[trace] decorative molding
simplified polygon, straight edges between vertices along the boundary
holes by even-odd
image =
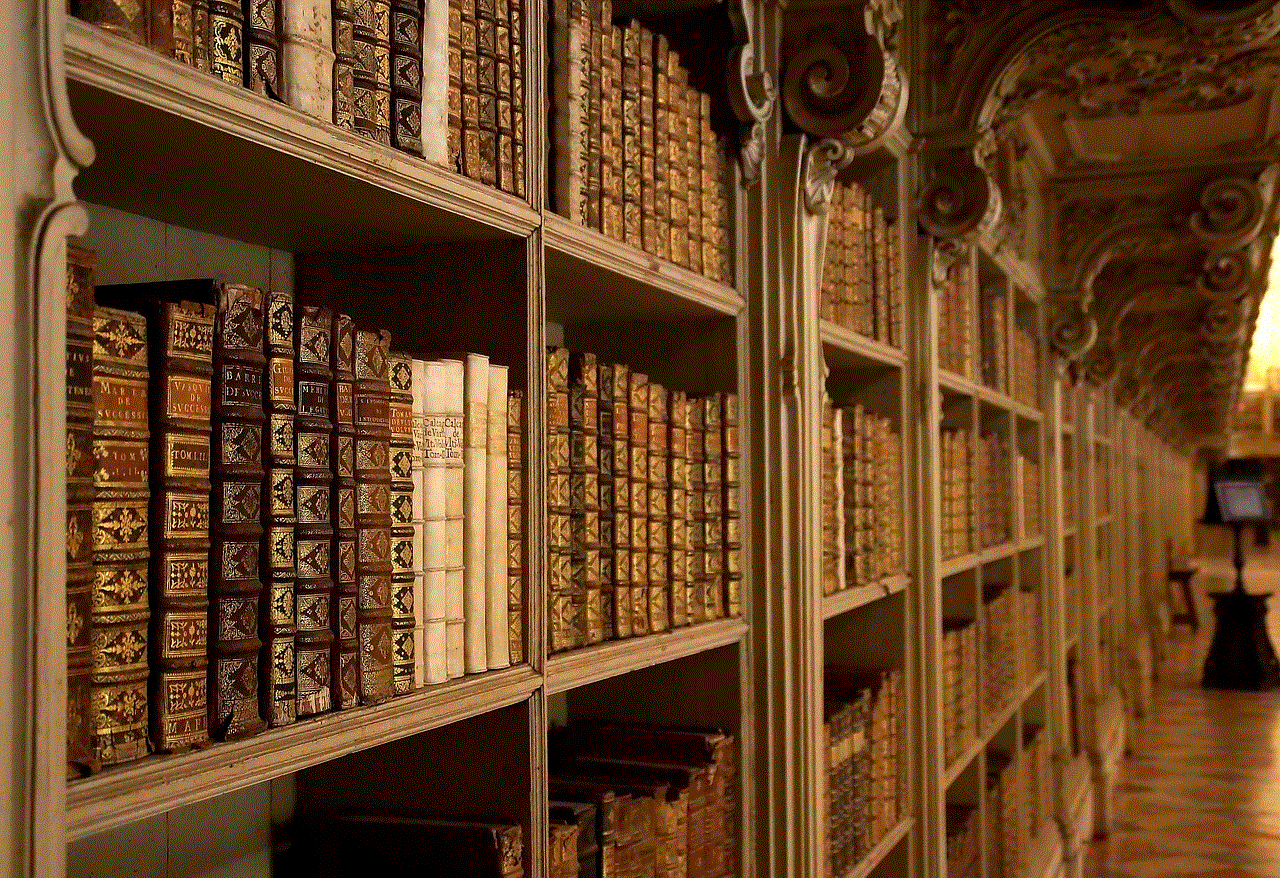
[[[922,155],[922,171],[924,179],[917,200],[917,214],[920,224],[935,237],[953,240],[971,241],[994,228],[1001,214],[1001,193],[978,160],[974,147],[927,148]]]
[[[764,154],[765,124],[773,115],[777,93],[772,74],[758,66],[752,12],[744,0],[729,0],[727,11],[736,44],[730,53],[726,70],[727,91],[731,107],[739,122],[739,159],[742,183],[748,187],[759,181]]]
[[[1049,319],[1050,345],[1059,355],[1071,361],[1079,361],[1092,346],[1097,338],[1097,322],[1079,301],[1059,301],[1051,311]]]
[[[841,169],[851,161],[852,154],[845,144],[835,138],[823,138],[808,146],[804,153],[801,179],[804,206],[809,213],[827,215],[834,193],[835,179]]]

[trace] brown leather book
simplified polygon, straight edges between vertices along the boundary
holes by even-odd
[[[332,705],[335,709],[346,709],[359,704],[357,621],[356,489],[355,460],[356,439],[355,410],[355,365],[356,343],[354,323],[348,315],[334,315],[331,334],[331,358],[333,379],[331,387],[331,420],[333,427],[330,452],[334,476],[331,499],[332,540],[330,560],[334,589],[330,612],[334,634],[331,669]]]
[[[596,805],[599,823],[600,876],[653,875],[652,838],[652,825],[646,826],[651,815],[651,809],[642,794],[634,795],[631,787],[626,789],[609,778],[592,777],[575,772],[568,773],[552,772],[548,781],[551,799],[588,802]],[[641,847],[646,830],[650,840],[647,862]]]
[[[523,0],[508,0],[510,35],[512,139],[512,172],[510,192],[523,200],[526,196],[525,180],[526,174],[525,122],[523,9]]]
[[[251,90],[275,100],[283,100],[280,80],[281,64],[281,0],[242,0],[242,12],[244,20],[244,85]]]
[[[266,727],[259,710],[259,662],[258,611],[263,589],[259,569],[263,475],[264,298],[261,291],[243,284],[224,284],[219,291],[214,340],[213,421],[210,524],[209,728],[212,735],[227,740],[251,736]]]
[[[326,308],[304,305],[297,309],[296,358],[296,418],[295,579],[296,671],[297,715],[306,716],[330,710],[331,698],[332,603],[334,599],[334,581],[332,577],[333,526],[331,518],[333,482],[331,409],[330,405],[333,316]]]
[[[498,181],[497,118],[498,82],[496,25],[496,0],[472,0],[475,31],[475,57],[477,110],[475,120],[479,138],[479,174],[474,178],[489,186],[496,186]]]
[[[615,518],[616,514],[614,490],[616,473],[614,408],[615,372],[611,363],[597,363],[596,430],[598,462],[597,493],[598,512],[596,541],[599,547],[601,623],[604,640],[610,640],[617,636],[615,626]]]
[[[578,859],[577,855],[579,830],[577,826],[569,823],[557,823],[553,821],[548,828],[548,878],[576,878],[578,871]]]
[[[210,73],[225,81],[238,86],[244,83],[244,18],[240,0],[209,0],[210,52]]]
[[[391,146],[418,156],[422,155],[423,18],[424,12],[422,0],[393,0],[391,7],[391,56]]]
[[[448,125],[448,158],[450,166],[457,172],[461,172],[462,85],[461,24],[462,0],[450,0],[448,8],[448,75],[449,81],[447,121]]]
[[[688,184],[686,114],[685,96],[687,89],[687,72],[681,67],[679,53],[670,49],[667,55],[666,78],[667,125],[667,148],[666,157],[668,192],[667,214],[669,227],[668,258],[677,265],[688,268]]]
[[[474,0],[461,0],[459,9],[460,85],[461,102],[460,111],[460,170],[466,176],[475,180],[482,180],[482,151],[481,146],[479,72],[476,11]]]
[[[741,615],[741,583],[742,577],[741,554],[741,498],[738,395],[730,393],[721,395],[722,459],[722,565],[726,616],[736,617]]]
[[[209,0],[192,0],[191,9],[192,55],[191,63],[196,69],[206,73],[210,71],[211,63],[211,34],[209,14]]]
[[[648,591],[650,630],[655,633],[668,630],[671,623],[671,582],[668,566],[669,545],[668,540],[669,509],[668,486],[668,392],[663,386],[651,381],[648,390],[648,443],[646,512],[648,527]]]
[[[333,0],[332,7],[333,31],[332,39],[335,58],[333,73],[334,96],[333,100],[334,124],[344,129],[355,130],[355,97],[354,70],[356,62],[353,11],[354,0]]]
[[[389,420],[390,430],[391,526],[391,601],[393,690],[396,695],[407,694],[423,682],[416,676],[417,664],[414,640],[416,570],[419,562],[415,556],[413,433],[413,386],[411,361],[407,354],[392,351],[389,362],[390,400]]]
[[[270,726],[291,724],[297,718],[296,625],[296,490],[297,460],[295,426],[297,408],[295,398],[295,310],[292,292],[271,291],[266,294],[264,349],[266,360],[263,401],[266,415],[266,440],[264,444],[264,493],[262,513],[263,533],[260,562],[263,592],[259,613],[263,649],[260,657],[262,714]]]
[[[170,14],[171,56],[176,60],[188,65],[194,66],[194,50],[193,5],[191,0],[170,0],[167,4]]]
[[[327,878],[345,878],[402,871],[407,862],[417,862],[430,873],[481,878],[524,878],[524,840],[522,826],[395,815],[349,815],[340,817],[308,819],[298,824],[297,833],[307,867],[304,871]]]
[[[600,58],[599,73],[600,113],[600,161],[598,169],[600,231],[607,237],[617,240],[621,235],[621,205],[615,200],[621,173],[621,157],[615,129],[620,130],[619,61],[614,48],[614,33],[616,29],[612,26],[610,4],[602,0],[598,6],[599,18],[593,23],[599,27]]]
[[[621,78],[622,133],[622,240],[636,248],[643,248],[641,200],[642,196],[641,111],[641,28],[638,22],[630,20],[622,31]]]
[[[705,600],[708,618],[723,618],[725,614],[723,571],[722,567],[723,549],[722,468],[721,393],[702,398],[704,431],[703,435],[704,455],[703,467],[704,503]]]
[[[697,90],[688,85],[684,93],[686,136],[685,164],[688,170],[687,185],[688,237],[688,267],[693,271],[703,274],[703,254],[702,241],[703,223],[702,198],[703,172],[702,168],[703,154],[701,146],[702,130],[700,121],[701,97]]]
[[[547,478],[548,599],[549,650],[554,653],[573,648],[575,614],[572,591],[570,523],[570,434],[569,413],[568,352],[562,348],[549,348],[547,354],[548,431],[547,442],[548,473]]]
[[[705,537],[706,498],[704,437],[705,433],[705,407],[700,399],[690,397],[687,401],[689,412],[689,424],[686,442],[690,485],[688,500],[690,528],[688,542],[687,566],[690,585],[686,608],[690,624],[697,624],[712,618],[708,613],[707,596],[707,555]]]
[[[670,241],[670,162],[669,139],[671,107],[668,71],[670,53],[667,38],[661,34],[652,35],[653,49],[653,107],[654,119],[652,132],[654,161],[654,175],[652,179],[654,191],[654,254],[664,260],[671,260]]]
[[[641,245],[644,250],[652,255],[658,255],[658,230],[656,212],[657,191],[654,144],[655,120],[654,71],[655,67],[653,34],[641,26],[638,33],[639,49],[637,73],[639,98],[638,103],[639,120],[638,127],[640,174],[640,207]]]
[[[614,364],[612,368],[613,422],[613,496],[614,512],[613,535],[613,588],[614,638],[632,637],[631,540],[629,387],[631,371],[624,365]]]
[[[631,574],[631,630],[634,637],[650,633],[651,627],[649,599],[650,595],[648,524],[648,452],[649,448],[648,413],[649,382],[647,376],[632,370],[629,374],[628,394],[629,424],[629,483]]]
[[[669,395],[668,410],[668,437],[667,482],[668,504],[667,537],[668,541],[667,566],[670,588],[670,614],[672,627],[683,627],[689,624],[689,570],[688,566],[689,520],[688,494],[690,481],[688,456],[689,406],[686,394],[682,391],[672,390]]]
[[[575,855],[571,865],[566,864],[565,873],[568,878],[592,878],[600,875],[600,833],[599,810],[594,802],[560,801],[552,799],[549,803],[549,816],[552,827],[560,825],[572,827],[576,832],[572,845]]]
[[[139,314],[98,306],[93,310],[93,394],[95,418],[93,426],[94,496],[92,503],[94,583],[93,587],[91,705],[94,757],[105,766],[143,757],[147,752],[148,694],[148,539],[149,531],[147,347],[145,319]]]
[[[391,524],[389,334],[385,331],[356,330],[355,413],[356,558],[358,669],[360,702],[374,705],[393,696],[391,580]]]
[[[67,626],[67,760],[68,778],[95,771],[98,766],[92,750],[91,681],[93,668],[92,627],[94,579],[93,503],[94,493],[93,419],[94,415],[93,343],[94,284],[97,254],[68,244],[67,251],[66,485],[67,489],[66,574]]]
[[[148,45],[149,17],[146,5],[133,2],[122,2],[122,0],[72,0],[70,11],[74,16],[141,45]]]
[[[502,191],[514,193],[513,138],[512,91],[511,17],[509,0],[495,0],[495,47],[496,69],[495,107],[497,123],[497,185]]]
[[[587,227],[599,231],[602,227],[600,191],[600,170],[603,159],[602,142],[602,89],[603,37],[605,0],[582,0],[579,6],[580,16],[579,35],[581,43],[580,58],[583,74],[582,78],[584,109],[583,143],[586,162],[582,183],[582,192]]]
[[[378,143],[390,144],[391,63],[390,30],[391,13],[389,0],[353,0],[351,9],[353,29],[354,63],[353,69],[354,125],[356,131]]]
[[[604,640],[599,533],[599,487],[598,386],[597,362],[594,354],[574,352],[570,356],[570,494],[571,570],[575,608],[575,643],[586,646]]]
[[[524,508],[526,495],[524,476],[524,391],[514,388],[508,394],[507,427],[508,499],[508,546],[507,555],[508,577],[508,631],[510,664],[515,665],[525,662],[524,636],[525,579],[524,572]]]
[[[713,281],[722,282],[718,247],[720,218],[719,211],[719,185],[722,159],[711,125],[711,104],[710,95],[699,93],[700,104],[699,119],[700,129],[699,142],[702,153],[701,164],[702,180],[701,187],[702,209],[702,273]]]

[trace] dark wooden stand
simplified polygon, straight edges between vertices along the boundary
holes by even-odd
[[[1241,524],[1233,521],[1234,543],[1235,588],[1229,592],[1212,592],[1216,622],[1213,640],[1204,665],[1202,685],[1209,688],[1259,690],[1280,684],[1280,666],[1265,627],[1268,594],[1249,594],[1244,590],[1242,574],[1244,563],[1241,541]]]

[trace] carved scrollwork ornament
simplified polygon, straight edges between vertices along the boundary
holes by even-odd
[[[726,71],[727,91],[731,107],[740,124],[740,139],[739,160],[744,185],[751,186],[759,180],[764,151],[764,123],[772,116],[776,102],[777,90],[770,71],[758,69],[751,12],[744,4],[744,0],[729,0],[728,14],[737,45],[729,54]]]
[[[1246,293],[1254,282],[1261,255],[1259,246],[1254,242],[1238,250],[1208,254],[1204,259],[1195,281],[1197,290],[1212,301],[1221,302],[1234,302]]]
[[[1230,341],[1239,338],[1244,326],[1244,315],[1241,308],[1236,303],[1214,302],[1205,309],[1199,320],[1198,329],[1202,337],[1209,341]]]
[[[802,184],[804,188],[804,202],[807,210],[814,215],[825,215],[830,207],[834,191],[835,179],[841,169],[848,164],[852,156],[845,144],[833,138],[824,138],[811,145],[805,152],[802,171]]]
[[[1139,388],[1135,381],[1131,377],[1126,375],[1118,380],[1115,387],[1115,401],[1118,407],[1127,410],[1133,405],[1139,394]]]
[[[965,250],[957,242],[947,239],[936,239],[930,251],[930,273],[931,291],[936,291],[940,289],[946,284],[950,270],[958,262],[967,256]]]
[[[1225,45],[1247,45],[1271,39],[1280,32],[1280,6],[1270,0],[1256,0],[1250,3],[1220,3],[1203,0],[1166,0],[1170,12],[1193,29],[1202,45],[1209,47]]]
[[[1064,304],[1054,310],[1050,319],[1050,343],[1054,350],[1062,356],[1072,360],[1080,360],[1096,341],[1098,332],[1097,323],[1081,304],[1073,302]]]
[[[998,222],[1001,211],[1001,200],[999,190],[975,156],[973,148],[957,147],[929,150],[924,157],[925,178],[917,202],[918,219],[927,231],[937,237],[965,241],[972,240],[993,227]]]
[[[1101,386],[1107,383],[1115,374],[1117,363],[1114,351],[1107,345],[1095,345],[1088,353],[1084,364],[1085,376],[1089,383],[1095,386]]]
[[[1200,207],[1190,218],[1191,231],[1215,252],[1240,249],[1258,236],[1265,218],[1265,199],[1257,183],[1247,178],[1235,177],[1214,180],[1205,187],[1199,199]]]

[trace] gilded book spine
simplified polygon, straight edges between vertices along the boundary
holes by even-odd
[[[689,527],[687,558],[688,573],[690,586],[686,601],[688,618],[691,625],[709,620],[706,601],[706,580],[707,576],[705,542],[705,456],[704,445],[705,423],[705,408],[700,399],[689,398],[687,402],[689,413],[689,426],[687,436],[687,453],[689,472],[689,491],[688,495]]]
[[[297,462],[295,486],[295,650],[297,714],[304,717],[331,709],[331,650],[334,638],[332,624],[333,583],[331,561],[333,545],[332,508],[333,473],[331,408],[330,403],[333,317],[327,309],[313,306],[297,308],[296,333],[296,394],[295,451]]]
[[[316,118],[328,121],[333,119],[333,76],[335,60],[332,39],[332,0],[281,0],[282,45],[280,58],[283,99],[290,106]]]
[[[600,575],[599,504],[598,370],[595,355],[575,352],[570,358],[570,420],[571,442],[570,454],[571,476],[570,492],[571,568],[576,615],[575,622],[575,642],[589,645],[601,642],[604,638]]]
[[[657,195],[654,144],[655,120],[654,71],[654,39],[652,34],[643,28],[638,28],[639,51],[637,73],[639,84],[639,117],[638,126],[640,173],[640,209],[641,245],[646,252],[656,256],[658,251],[657,242],[656,206]]]
[[[488,186],[496,186],[498,181],[497,128],[497,83],[496,0],[474,0],[477,110],[476,122],[479,133],[479,175],[475,178]]]
[[[261,524],[263,465],[264,298],[259,289],[230,283],[219,290],[213,354],[213,450],[211,478],[209,721],[210,733],[225,740],[254,735],[265,726],[260,714],[258,692],[259,672],[258,657],[262,644],[258,636],[258,610],[263,590],[260,578],[259,553],[263,530]]]
[[[716,394],[703,398],[704,411],[704,529],[704,542],[706,581],[705,601],[709,618],[723,618],[725,614],[724,585],[722,563],[723,554],[722,461],[722,395]]]
[[[648,484],[648,411],[649,383],[647,375],[632,371],[629,376],[628,397],[630,421],[629,430],[630,547],[631,555],[632,634],[637,636],[650,633],[651,627],[649,599]]]
[[[353,0],[351,9],[354,45],[353,89],[354,99],[354,126],[357,131],[378,143],[390,144],[390,72],[391,68],[390,27],[391,14],[389,0]]]
[[[487,566],[486,562],[488,397],[489,363],[485,355],[467,353],[464,362],[464,401],[463,448],[464,470],[463,484],[464,500],[464,665],[467,674],[483,672],[488,669],[487,644]]]
[[[391,578],[392,574],[391,543],[390,404],[389,356],[390,336],[386,331],[356,330],[355,415],[356,553],[357,621],[359,699],[362,704],[377,704],[393,695]]]
[[[391,41],[390,66],[390,124],[391,144],[397,148],[415,155],[421,155],[423,151],[423,5],[422,0],[394,0],[391,5],[390,37]]]
[[[620,130],[620,105],[618,101],[618,58],[614,53],[614,28],[610,19],[609,3],[601,2],[600,7],[600,19],[592,23],[598,25],[601,56],[599,69],[600,115],[599,212],[601,233],[615,241],[621,236],[621,205],[614,200],[621,173],[621,156],[617,147],[615,130]]]
[[[525,580],[524,573],[524,500],[525,496],[524,469],[524,395],[522,390],[513,389],[509,391],[507,406],[507,555],[508,619],[508,638],[510,663],[514,665],[525,662],[524,635]]]
[[[263,647],[260,659],[262,712],[269,725],[277,726],[293,722],[297,714],[296,639],[296,480],[295,319],[293,293],[272,291],[266,295],[264,399],[267,430],[264,466],[263,536],[260,563],[264,591],[259,613]]]
[[[586,101],[585,125],[583,131],[586,162],[583,183],[584,206],[587,228],[601,230],[600,201],[600,169],[603,158],[602,147],[601,81],[603,14],[602,0],[582,0],[579,36],[583,41],[580,60],[583,69],[584,97]]]
[[[643,246],[641,206],[642,193],[641,108],[641,74],[640,70],[641,28],[638,22],[631,20],[622,31],[622,62],[621,91],[622,123],[622,240],[637,249]]]
[[[726,616],[735,617],[741,616],[741,534],[739,422],[738,395],[726,394],[721,397],[722,404],[721,421],[723,438],[721,443],[722,465],[722,564]]]
[[[335,125],[350,130],[355,129],[355,95],[354,72],[356,62],[353,11],[354,0],[332,0],[332,36],[335,59],[333,69],[333,120]]]
[[[413,561],[412,612],[412,646],[414,653],[414,672],[417,686],[444,680],[442,651],[438,667],[433,667],[440,679],[428,679],[426,647],[426,593],[427,585],[426,562],[426,467],[428,440],[428,427],[425,386],[427,378],[427,362],[420,359],[410,359],[411,400],[411,458],[412,476],[410,497],[412,538],[411,547]],[[442,570],[442,565],[437,564],[437,569]]]
[[[244,85],[251,90],[275,100],[282,100],[280,76],[281,62],[281,0],[243,0],[242,11],[244,22]]]
[[[210,72],[211,64],[211,50],[210,46],[211,34],[208,0],[193,0],[191,7],[192,29],[192,63],[195,68],[203,72]]]
[[[624,365],[614,365],[612,369],[613,427],[613,495],[614,513],[613,536],[614,558],[614,637],[623,638],[632,636],[633,600],[631,573],[630,429],[629,400],[630,370]]]
[[[172,50],[171,54],[174,59],[190,66],[194,66],[194,37],[192,19],[192,0],[165,0],[162,4],[170,12],[170,35],[172,39]]]
[[[510,38],[512,137],[512,175],[510,191],[523,200],[526,195],[525,181],[526,175],[525,121],[523,0],[508,0],[510,15]]]
[[[92,354],[94,419],[92,444],[94,464],[92,513],[94,581],[92,599],[92,660],[90,716],[93,736],[93,757],[105,766],[143,757],[147,751],[148,695],[148,471],[147,344],[145,322],[139,314],[97,306],[93,313],[93,347]]]
[[[462,58],[461,39],[462,17],[462,0],[448,0],[447,13],[447,60],[448,68],[447,129],[447,165],[459,173],[462,169]]]
[[[513,134],[511,40],[510,22],[511,17],[509,0],[495,0],[495,67],[496,73],[495,104],[497,135],[496,148],[497,160],[497,185],[502,191],[514,193]]]
[[[461,98],[460,111],[460,170],[465,176],[480,181],[482,173],[482,157],[480,119],[480,103],[476,8],[473,0],[460,0],[459,15],[460,79]]]
[[[718,246],[720,155],[711,125],[711,104],[709,94],[699,94],[700,107],[699,114],[699,143],[702,155],[700,165],[702,176],[701,186],[702,242],[702,273],[712,281],[721,281]]]
[[[330,611],[334,636],[331,652],[331,702],[334,709],[346,709],[359,704],[357,620],[356,486],[355,479],[355,325],[349,316],[335,314],[330,335],[332,372],[330,420],[333,426],[330,453],[333,475],[330,509],[333,533],[330,556],[331,570],[334,588]]]
[[[656,382],[651,382],[648,391],[648,484],[647,497],[649,602],[650,614],[650,630],[656,633],[667,630],[671,620],[671,583],[668,566],[668,526],[669,522],[668,483],[669,440],[668,433],[668,391]]]
[[[462,360],[440,360],[443,388],[443,430],[438,437],[445,460],[445,566],[444,581],[445,657],[447,676],[451,679],[465,674],[465,636],[464,631],[465,597],[464,544],[465,540],[464,403],[465,366]]]
[[[568,352],[562,348],[550,348],[547,353],[548,432],[547,439],[548,472],[547,477],[548,601],[549,648],[550,652],[560,652],[573,647],[574,616],[570,542],[570,446]]]
[[[388,365],[390,392],[389,406],[391,503],[391,648],[394,695],[408,694],[420,683],[417,673],[417,658],[414,649],[416,568],[414,510],[413,374],[410,358],[403,353],[391,352]]]
[[[699,273],[703,273],[702,242],[703,217],[702,206],[702,186],[703,182],[700,115],[701,111],[701,99],[697,90],[687,85],[684,94],[686,142],[685,165],[687,172],[687,188],[688,268]]]
[[[669,193],[667,213],[669,225],[669,259],[676,264],[688,268],[688,185],[686,113],[687,72],[681,67],[679,54],[671,49],[667,56],[666,79],[666,95],[668,110],[666,163]]]
[[[690,483],[688,453],[689,417],[689,404],[684,391],[672,390],[669,395],[669,416],[668,503],[668,554],[667,567],[670,584],[670,611],[672,628],[689,625],[689,570],[688,566],[689,526],[688,492]]]
[[[602,637],[606,640],[615,638],[615,561],[614,538],[615,508],[614,491],[615,463],[614,448],[614,367],[610,364],[598,362],[596,380],[598,397],[596,401],[597,485],[597,521],[596,540],[600,562],[600,613]]]
[[[654,253],[661,259],[670,260],[670,199],[671,185],[669,139],[671,108],[668,71],[670,53],[667,38],[663,35],[653,35],[653,104],[654,120],[652,128],[654,164]]]
[[[92,626],[94,583],[94,462],[93,447],[94,393],[93,356],[94,332],[94,304],[93,300],[96,254],[67,245],[67,358],[66,379],[67,429],[66,454],[67,512],[66,562],[67,640],[67,757],[69,777],[95,770],[91,708],[91,683],[94,665]]]
[[[485,581],[486,601],[485,618],[487,666],[490,671],[510,666],[508,579],[508,468],[507,461],[508,421],[508,366],[492,364],[488,367],[485,519]]]
[[[244,73],[243,42],[244,18],[239,0],[209,0],[210,52],[210,72],[224,81],[242,86]]]

